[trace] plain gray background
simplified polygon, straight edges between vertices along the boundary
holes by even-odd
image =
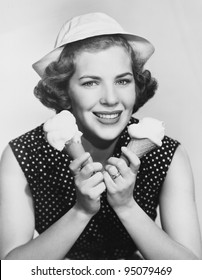
[[[17,0],[2,0],[0,4],[0,33],[1,37],[0,50],[0,92],[1,96],[0,107],[0,129],[1,133],[0,150],[0,155],[8,141],[31,129],[45,121],[52,115],[53,111],[47,109],[33,96],[33,89],[39,79],[37,75],[32,69],[31,65],[52,49],[55,39],[60,27],[65,21],[73,16],[90,12],[104,12],[114,17],[128,30],[149,39],[154,44],[156,51],[146,66],[158,80],[159,86],[156,96],[141,109],[137,116],[142,117],[147,116],[156,118],[165,122],[167,134],[183,143],[190,157],[196,184],[196,197],[201,227],[202,229],[202,166],[201,162],[202,154],[202,94],[201,90],[202,86],[201,72],[202,58],[202,0],[101,0]]]

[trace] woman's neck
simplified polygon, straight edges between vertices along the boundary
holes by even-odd
[[[93,143],[84,137],[82,137],[82,143],[84,147],[85,151],[90,153],[93,160],[93,161],[102,163],[104,165],[107,159],[111,156],[112,156],[115,146],[117,142],[118,138],[112,141],[105,141],[98,143],[99,142]]]

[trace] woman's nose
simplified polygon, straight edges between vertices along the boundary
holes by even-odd
[[[102,96],[100,100],[101,104],[105,105],[112,106],[116,105],[119,101],[118,96],[116,90],[113,86],[105,86],[103,89]]]

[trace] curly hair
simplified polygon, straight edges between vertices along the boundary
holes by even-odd
[[[68,93],[69,82],[75,71],[76,67],[75,62],[75,58],[77,54],[83,51],[88,51],[95,52],[106,49],[112,46],[121,46],[127,51],[131,58],[132,69],[136,85],[136,101],[133,109],[133,113],[137,111],[142,106],[151,98],[153,97],[157,88],[157,82],[151,75],[150,71],[144,69],[144,63],[138,57],[138,53],[133,50],[131,46],[123,36],[116,34],[118,35],[106,35],[93,37],[66,45],[63,50],[58,60],[51,63],[46,67],[44,76],[39,82],[34,91],[35,96],[47,107],[53,109],[58,113],[63,110],[70,110],[70,99]]]

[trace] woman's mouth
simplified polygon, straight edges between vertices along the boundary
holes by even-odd
[[[103,112],[93,112],[93,114],[97,117],[98,121],[104,124],[114,124],[118,122],[120,118],[122,111],[115,111],[111,112],[105,111],[101,111]]]

